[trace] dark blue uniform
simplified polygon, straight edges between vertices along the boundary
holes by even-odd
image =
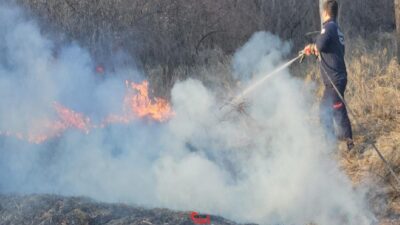
[[[342,101],[329,80],[327,76],[329,76],[332,81],[338,89],[341,95],[344,96],[345,89],[347,84],[347,73],[344,59],[345,51],[345,43],[344,36],[335,20],[331,19],[324,23],[321,33],[318,37],[316,43],[317,49],[319,50],[321,59],[321,74],[325,87],[325,88],[321,103],[321,121],[329,133],[334,134],[333,120],[337,124],[340,130],[337,136],[341,139],[352,139],[352,130],[351,125],[345,105]]]

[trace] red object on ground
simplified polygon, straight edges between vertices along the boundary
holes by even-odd
[[[210,216],[209,215],[205,215],[199,214],[196,212],[192,212],[190,215],[190,217],[194,223],[195,224],[210,224],[211,222]]]

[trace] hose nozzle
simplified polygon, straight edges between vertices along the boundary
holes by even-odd
[[[306,55],[304,51],[305,50],[303,50],[299,52],[298,55],[300,58],[299,59],[299,63],[302,63]]]

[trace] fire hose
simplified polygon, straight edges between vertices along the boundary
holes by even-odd
[[[241,92],[229,102],[229,105],[236,105],[241,103],[248,94],[255,90],[269,79],[274,75],[288,67],[298,60],[302,62],[306,55],[304,51],[300,51],[298,56],[294,58],[286,63],[280,66],[276,69],[270,73],[266,75],[260,79],[254,82]],[[343,103],[354,120],[354,124],[361,125],[357,119],[355,114],[348,105],[343,96],[337,87],[329,76],[326,70],[322,67],[323,71],[325,77],[326,76],[330,83],[333,87],[335,91],[338,95],[340,99]],[[388,169],[390,173],[397,182],[398,186],[396,187],[397,191],[400,191],[400,180],[390,163],[389,163],[375,144],[376,143],[370,143],[370,144]],[[322,61],[322,56],[319,54],[317,57],[318,61]]]
[[[257,89],[257,88],[279,72],[285,69],[291,65],[295,62],[300,59],[301,60],[303,59],[305,55],[303,54],[299,54],[298,56],[280,66],[268,74],[264,76],[258,80],[252,83],[238,94],[234,97],[232,98],[220,107],[220,111],[221,110],[228,108],[225,106],[235,106],[239,105],[244,101],[245,97],[249,95],[252,92]],[[224,115],[228,114],[228,111],[223,111],[222,115]]]

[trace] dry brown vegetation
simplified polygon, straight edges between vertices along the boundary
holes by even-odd
[[[361,124],[356,129],[357,138],[356,140],[359,144],[358,150],[363,153],[356,157],[348,159],[349,161],[345,163],[345,168],[351,177],[357,182],[368,179],[372,179],[378,183],[383,184],[387,184],[386,189],[380,190],[389,196],[387,200],[392,210],[395,209],[399,214],[400,206],[400,192],[393,187],[398,185],[389,172],[382,161],[368,143],[374,142],[399,175],[400,169],[400,104],[400,67],[394,56],[395,42],[393,36],[383,35],[383,39],[376,43],[383,43],[374,47],[372,43],[361,45],[357,43],[348,62],[349,66],[349,73],[352,74],[348,95],[349,103],[353,109]],[[342,161],[347,160],[345,157]]]
[[[159,75],[164,87],[171,87],[175,78],[172,73],[178,66],[197,66],[201,63],[207,62],[212,59],[200,55],[202,51],[207,51],[211,49],[220,49],[223,54],[231,54],[251,36],[255,31],[266,30],[276,34],[284,39],[293,41],[295,53],[306,43],[313,39],[309,36],[304,36],[309,32],[319,30],[320,25],[318,7],[318,1],[312,0],[217,0],[111,0],[65,0],[61,1],[51,0],[14,0],[38,18],[45,33],[62,42],[78,41],[78,43],[89,50],[97,62],[112,67],[112,58],[115,52],[122,49],[135,58],[140,67],[146,70],[156,67],[160,68]],[[393,0],[341,0],[341,9],[340,21],[347,35],[368,37],[372,31],[389,31],[394,29],[394,19]]]

